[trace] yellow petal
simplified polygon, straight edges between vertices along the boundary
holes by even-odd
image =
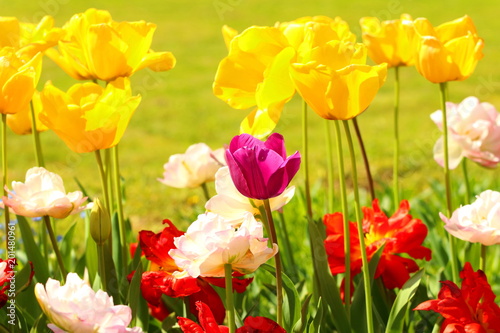
[[[171,52],[155,52],[151,51],[145,55],[142,60],[139,66],[135,71],[139,70],[146,67],[156,72],[167,71],[175,67],[176,62],[176,58],[174,56]]]
[[[291,98],[295,92],[295,88],[289,74],[289,70],[291,61],[295,55],[295,50],[291,47],[287,47],[278,53],[264,73],[263,82],[258,87],[256,93],[256,100],[257,104],[260,109],[265,109],[274,104],[279,103],[283,104]]]
[[[13,17],[0,17],[0,48],[8,46],[9,47],[13,47],[17,49],[20,45],[20,27],[17,18]]]
[[[31,110],[31,106],[15,114],[11,114],[7,115],[7,124],[15,134],[21,135],[32,134]],[[39,93],[35,92],[32,101],[34,109],[36,120],[36,128],[38,132],[42,132],[48,130],[46,126],[40,122],[39,117],[38,117],[42,109]]]
[[[238,35],[238,31],[226,25],[225,24],[222,28],[222,33],[225,44],[228,50],[230,49],[230,43],[234,37]]]
[[[240,133],[245,133],[250,134],[260,139],[263,139],[273,132],[279,120],[284,106],[284,102],[281,103],[273,104],[264,110],[256,109],[251,112],[242,122],[240,126]]]
[[[120,37],[116,31],[111,26],[104,24],[90,26],[88,32],[86,43],[86,47],[84,47],[84,54],[87,60],[90,72],[97,78],[104,81],[111,81],[118,77],[125,76],[131,76],[133,69],[128,63],[125,56],[128,46]]]
[[[477,32],[475,26],[472,20],[469,16],[466,15],[462,17],[455,20],[444,23],[435,28],[436,34],[440,41],[444,43],[456,38],[468,35],[470,33],[476,36]]]

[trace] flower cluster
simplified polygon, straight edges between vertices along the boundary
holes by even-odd
[[[398,210],[389,219],[379,207],[378,200],[373,200],[373,207],[363,207],[364,218],[362,223],[367,255],[370,260],[380,247],[384,246],[374,278],[381,277],[385,286],[390,289],[401,288],[409,278],[411,273],[418,271],[418,266],[414,260],[400,255],[406,254],[415,259],[424,259],[428,261],[431,259],[431,250],[421,245],[427,234],[427,228],[421,220],[413,218],[409,213],[409,204],[407,200],[402,201]],[[344,241],[343,218],[341,213],[326,214],[323,220],[326,227],[327,239],[324,241],[331,273],[334,275],[345,272],[345,260]],[[351,250],[350,257],[352,277],[360,272],[362,265],[359,239],[357,227],[355,223],[349,221]]]

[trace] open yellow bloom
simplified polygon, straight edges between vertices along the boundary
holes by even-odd
[[[366,48],[363,44],[338,41],[332,41],[318,49],[313,50],[311,60],[306,63],[295,63],[291,72],[297,91],[307,103],[317,114],[326,119],[339,120],[345,120],[350,119],[360,114],[367,108],[386,79],[387,67],[385,63],[375,66],[366,65]]]
[[[137,71],[147,67],[155,71],[164,71],[172,69],[175,65],[175,59],[171,52],[153,52],[150,48],[156,25],[145,21],[129,22],[117,22],[113,21],[108,11],[92,9],[75,15],[62,27],[66,32],[66,36],[58,45],[58,51],[52,49],[46,54],[73,78],[80,80],[97,79],[109,82],[119,77],[128,77]]]
[[[416,67],[420,74],[433,83],[440,83],[457,80],[460,81],[469,77],[473,72],[478,62],[483,56],[482,50],[484,46],[484,41],[478,35],[471,17],[465,16],[458,19],[442,24],[435,28],[431,24],[426,18],[419,18],[414,21],[415,29],[420,38],[417,47],[418,52],[416,62]]]
[[[360,20],[363,41],[368,49],[368,55],[372,60],[378,64],[386,62],[388,67],[405,66],[409,66],[415,63],[414,57],[416,52],[416,45],[415,30],[413,26],[413,21],[410,15],[406,14],[402,14],[400,19],[380,22],[379,18],[373,17],[365,17]]]
[[[32,134],[31,112],[31,108],[29,105],[28,107],[15,114],[7,114],[7,124],[11,129],[15,133],[20,135]],[[32,100],[35,116],[36,123],[36,127],[38,132],[43,132],[49,129],[39,121],[38,115],[40,114],[42,107],[39,93],[35,90]]]
[[[241,132],[251,134],[260,138],[267,136],[275,127],[280,118],[284,104],[292,98],[295,92],[295,87],[290,75],[291,65],[301,59],[311,57],[311,48],[324,44],[333,39],[343,39],[354,40],[354,36],[349,30],[347,24],[339,18],[332,19],[325,16],[299,18],[294,21],[281,23],[273,27],[251,27],[234,37],[225,32],[226,40],[230,39],[228,56],[220,62],[213,85],[214,94],[235,109],[245,109],[256,106],[241,124]],[[313,38],[307,33],[308,29],[317,31]]]
[[[104,88],[94,83],[86,83],[73,85],[66,93],[55,87],[50,83],[46,85],[40,94],[43,109],[39,117],[42,123],[52,130],[67,144],[69,148],[78,153],[90,152],[100,149],[104,149],[112,147],[119,143],[134,112],[141,100],[140,96],[131,96],[130,82],[128,78],[120,78],[111,82]]]
[[[29,103],[33,95],[40,74],[41,66],[41,61],[42,55],[39,53],[33,57],[27,60],[23,57],[17,55],[14,48],[10,47],[3,47],[0,51],[0,113],[5,114],[15,114],[25,109],[29,108]]]
[[[14,48],[19,54],[23,54],[27,57],[32,57],[38,53],[46,50],[51,47],[56,45],[64,33],[63,29],[54,27],[54,19],[50,16],[44,16],[38,24],[27,23],[19,22],[17,18],[13,17],[0,17],[0,47],[10,46]]]

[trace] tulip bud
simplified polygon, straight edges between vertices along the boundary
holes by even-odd
[[[94,240],[98,245],[102,245],[110,237],[111,231],[111,223],[109,214],[107,210],[97,197],[95,198],[93,207],[90,214],[90,231],[91,235]]]

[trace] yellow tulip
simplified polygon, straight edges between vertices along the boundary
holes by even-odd
[[[19,135],[24,135],[33,133],[32,132],[31,111],[31,107],[28,107],[23,110],[15,114],[11,114],[7,115],[7,124],[11,129],[15,133]],[[38,132],[42,132],[48,130],[46,126],[41,123],[38,117],[42,107],[39,93],[36,90],[32,99],[36,120],[36,127]]]
[[[117,22],[113,21],[109,12],[103,10],[89,9],[86,12],[74,15],[63,27],[67,34],[58,45],[58,51],[52,49],[46,54],[73,78],[80,80],[97,79],[109,82],[119,77],[128,77],[137,71],[147,67],[155,71],[164,71],[172,69],[175,65],[175,59],[171,52],[154,52],[149,48],[157,25],[145,21],[129,22]]]
[[[416,19],[414,22],[415,29],[420,38],[418,42],[417,51],[416,67],[420,74],[433,83],[440,83],[457,80],[460,81],[469,77],[473,72],[478,62],[483,56],[482,50],[484,46],[484,41],[478,35],[475,27],[471,18],[467,16],[443,24],[435,28],[431,24],[427,19],[423,18]]]
[[[43,109],[39,117],[42,123],[52,130],[66,143],[69,148],[78,153],[90,152],[100,149],[104,149],[112,147],[119,143],[134,112],[141,100],[140,96],[131,96],[130,82],[128,78],[120,78],[111,82],[104,88],[94,83],[75,84],[66,93],[55,87],[50,83],[46,85],[40,94]]]
[[[20,54],[27,57],[33,57],[39,52],[43,52],[49,48],[56,45],[65,32],[62,29],[54,27],[54,19],[50,16],[44,16],[38,24],[27,23],[19,22],[17,18],[13,17],[0,17],[0,47],[11,46]]]
[[[229,50],[232,39],[238,35],[238,31],[226,25],[225,24],[222,28],[222,33],[224,41],[228,50]]]
[[[416,41],[415,30],[413,26],[413,21],[410,15],[406,14],[402,14],[400,19],[380,22],[378,18],[374,17],[365,17],[360,20],[363,41],[368,49],[368,55],[376,64],[387,63],[388,67],[405,66],[412,66],[415,62],[414,58],[416,51]]]
[[[14,48],[10,47],[3,47],[0,51],[0,113],[5,114],[14,114],[20,112],[25,109],[29,108],[29,103],[33,95],[40,74],[42,54],[39,53],[28,60],[16,53]]]
[[[260,138],[267,136],[275,127],[281,115],[284,104],[292,98],[295,92],[295,88],[290,73],[292,64],[311,57],[315,49],[333,39],[354,40],[355,36],[350,32],[346,23],[338,18],[333,19],[322,16],[301,18],[291,22],[279,23],[274,27],[250,27],[235,37],[231,37],[228,56],[221,61],[216,74],[213,87],[214,94],[232,107],[238,109],[245,109],[256,106],[241,124],[240,128],[242,132],[251,134]],[[314,30],[314,35],[308,32]]]
[[[326,119],[337,120],[345,120],[353,118],[366,110],[380,88],[385,81],[387,73],[387,67],[385,63],[377,66],[370,66],[365,64],[366,58],[366,47],[362,44],[354,44],[349,42],[331,41],[314,53],[317,57],[328,55],[329,62],[323,64],[313,59],[306,63],[294,63],[291,74],[298,92],[307,103],[317,114]]]

